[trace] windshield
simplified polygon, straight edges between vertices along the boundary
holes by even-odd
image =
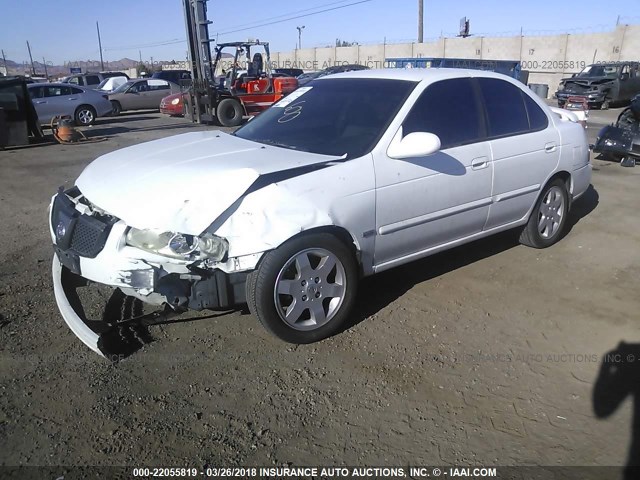
[[[135,83],[136,82],[131,81],[128,81],[123,84],[112,91],[111,93],[121,93],[128,89],[129,87]]]
[[[361,78],[334,78],[314,81],[298,89],[280,101],[235,132],[238,137],[262,143],[319,154],[341,156],[346,155],[351,158],[366,154],[373,148],[417,83],[401,80]]]
[[[580,72],[576,77],[610,77],[615,78],[618,74],[620,67],[615,65],[589,65]]]

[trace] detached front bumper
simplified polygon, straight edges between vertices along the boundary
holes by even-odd
[[[73,286],[73,275],[77,279],[81,278],[72,273],[62,265],[57,256],[54,254],[52,264],[52,278],[53,282],[55,299],[59,310],[64,320],[75,335],[86,345],[92,350],[100,355],[104,356],[98,345],[101,331],[95,327],[91,329],[89,322],[85,317],[79,298]]]
[[[115,218],[97,217],[78,210],[69,196],[60,191],[52,201],[50,226],[55,254],[53,259],[52,270],[55,297],[59,309],[66,323],[78,338],[95,352],[104,355],[108,353],[104,346],[103,336],[113,330],[115,322],[88,319],[85,314],[77,290],[92,282],[105,285],[146,302],[158,306],[169,305],[176,313],[191,309],[230,310],[246,302],[245,283],[249,271],[227,273],[217,269],[198,268],[189,262],[166,258],[128,246],[124,242],[127,225]]]

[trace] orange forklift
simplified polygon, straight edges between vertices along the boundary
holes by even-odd
[[[203,116],[206,112],[215,117],[222,126],[231,127],[240,125],[244,116],[250,116],[258,114],[298,87],[297,78],[274,74],[271,69],[269,46],[268,42],[249,41],[217,44],[215,48],[215,58],[211,71],[216,72],[223,60],[223,49],[234,49],[233,61],[228,72],[221,68],[223,75],[216,81],[194,82],[187,100],[200,105],[199,112]],[[187,111],[195,111],[190,109],[188,104]]]

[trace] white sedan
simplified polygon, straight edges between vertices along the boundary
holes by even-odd
[[[120,289],[125,295],[178,312],[190,309],[231,309],[244,303],[269,331],[287,342],[304,343],[320,340],[337,332],[351,314],[360,278],[508,229],[520,228],[521,242],[535,248],[549,247],[562,237],[572,202],[587,190],[592,175],[584,129],[570,113],[549,108],[523,85],[503,75],[479,71],[448,69],[355,71],[317,79],[289,95],[232,134],[214,130],[188,133],[130,147],[99,157],[84,170],[73,187],[52,197],[50,227],[54,245],[53,280],[59,311],[73,331],[96,352],[105,352],[101,338],[108,326],[85,318],[74,289],[88,280]]]

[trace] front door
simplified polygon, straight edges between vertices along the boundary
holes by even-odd
[[[485,127],[481,104],[472,80],[468,78],[454,78],[433,83],[424,90],[403,122],[401,136],[414,132],[427,132],[436,134],[441,140],[441,150],[425,157],[402,159],[391,159],[384,152],[374,157],[376,181],[376,226],[375,263],[378,268],[398,262],[404,258],[481,232],[487,220],[491,199],[493,167],[489,145],[485,140]]]

